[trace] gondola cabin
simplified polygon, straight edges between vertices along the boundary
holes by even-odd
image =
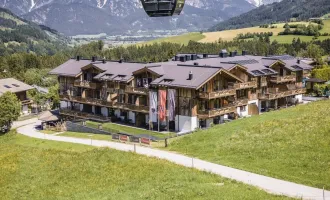
[[[185,0],[141,0],[143,7],[147,14],[151,17],[160,17],[176,15],[180,15],[185,3]]]

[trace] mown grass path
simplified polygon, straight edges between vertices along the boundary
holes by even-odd
[[[164,159],[183,166],[190,167],[215,174],[241,182],[258,187],[270,193],[292,197],[307,199],[323,200],[323,192],[326,198],[330,198],[330,191],[323,191],[319,189],[273,178],[260,175],[228,167],[208,162],[198,159],[194,159],[190,157],[165,151],[143,147],[107,141],[83,139],[49,135],[43,134],[34,129],[35,125],[31,124],[17,129],[18,133],[31,137],[48,140],[82,144],[100,147],[107,147],[122,151],[131,152],[157,158]]]

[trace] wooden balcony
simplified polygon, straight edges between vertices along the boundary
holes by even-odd
[[[260,86],[261,87],[267,87],[268,86],[267,79],[266,77],[261,77]]]
[[[114,102],[113,107],[116,108],[126,110],[138,112],[147,113],[145,114],[149,113],[149,107],[147,106],[142,105],[138,105],[123,103],[117,103],[119,102],[115,103]]]
[[[222,90],[208,93],[206,92],[200,92],[199,94],[199,98],[206,99],[213,99],[223,97],[229,96],[233,96],[236,95],[236,89],[229,89],[225,90]]]
[[[238,106],[243,106],[248,104],[249,99],[245,98],[247,99],[238,99],[235,103],[234,102],[235,106],[240,107]]]
[[[304,94],[306,93],[306,88],[299,88],[297,89],[285,91],[279,92],[281,91],[277,91],[273,93],[261,94],[259,94],[259,99],[262,100],[271,100],[275,99],[282,98],[295,95]]]
[[[23,105],[32,104],[33,102],[34,101],[30,99],[26,99],[24,100],[20,100],[21,104]]]
[[[60,110],[60,115],[64,115],[74,117],[80,119],[90,119],[100,121],[109,121],[109,118],[104,116],[92,114],[93,113],[88,113],[75,110],[63,109]]]
[[[76,96],[64,95],[60,95],[60,99],[66,101],[70,101],[80,103],[94,105],[98,106],[102,106],[106,107],[113,106],[113,102],[111,102],[99,99],[91,98],[84,98]]]
[[[92,89],[96,89],[96,88],[100,86],[98,85],[100,84],[89,81],[82,81],[78,80],[80,81],[75,81],[74,84],[75,87],[80,87]]]
[[[217,109],[209,110],[199,110],[198,113],[198,117],[201,118],[210,118],[227,114],[232,113],[236,113],[237,111],[237,106],[235,105],[231,105],[229,106]]]
[[[141,87],[132,87],[128,86],[125,88],[125,92],[128,93],[137,94],[144,95],[148,95],[149,90],[147,88]]]
[[[249,82],[239,83],[235,83],[234,86],[235,89],[242,89],[253,88],[257,88],[257,82],[255,81],[251,81]]]
[[[273,83],[279,83],[292,82],[296,82],[296,76],[294,75],[289,75],[287,76],[275,76],[271,77],[271,80],[269,80]]]

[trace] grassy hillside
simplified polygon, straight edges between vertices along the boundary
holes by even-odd
[[[314,17],[319,17],[326,14],[330,12],[330,7],[329,0],[299,0],[295,1],[291,0],[283,0],[282,2],[276,3],[261,6],[241,15],[219,23],[210,29],[210,31],[216,31],[232,29],[243,28],[257,26],[264,24],[269,24],[273,22],[288,21],[292,19],[295,19],[299,21],[303,20],[307,20]]]
[[[186,154],[217,163],[265,175],[287,180],[320,188],[330,189],[330,128],[329,124],[330,120],[330,101],[328,100],[268,113],[261,115],[234,121],[230,123],[216,126],[208,130],[200,131],[177,140],[173,141],[170,146],[170,150]]]
[[[69,40],[65,37],[59,34],[57,31],[45,26],[40,26],[36,24],[23,19],[17,16],[8,10],[6,9],[0,8],[0,55],[6,55],[18,52],[34,52],[38,54],[52,54],[57,51],[62,50],[66,47]]]
[[[81,145],[38,140],[19,135],[0,136],[0,170],[1,174],[0,185],[0,194],[2,199],[108,199],[203,199],[219,199],[219,195],[223,199],[289,199],[284,197],[274,196],[255,188],[222,178],[218,176],[179,166],[165,161],[129,153],[120,152],[108,149],[99,149]]]
[[[151,44],[165,42],[169,42],[181,44],[185,44],[186,46],[190,40],[195,41],[199,41],[205,37],[204,34],[194,32],[190,33],[184,34],[177,36],[162,38],[161,38],[154,40],[138,44],[139,45]]]
[[[307,42],[313,40],[313,36],[289,35],[278,35],[278,33],[283,32],[285,23],[280,23],[276,24],[272,24],[277,28],[260,28],[259,26],[239,29],[228,30],[213,32],[205,32],[202,34],[198,33],[194,33],[184,34],[179,36],[164,38],[159,39],[150,41],[142,44],[152,44],[158,42],[170,42],[182,44],[187,44],[191,40],[200,42],[205,43],[218,41],[220,38],[225,41],[230,41],[234,39],[238,34],[255,33],[269,32],[273,32],[273,36],[270,37],[271,41],[277,40],[280,43],[291,43],[294,38],[299,38],[303,41]],[[330,20],[324,20],[324,26],[320,33],[330,33]],[[295,24],[303,24],[307,26],[310,22],[291,22],[290,25]],[[318,40],[330,39],[330,36],[319,36]]]

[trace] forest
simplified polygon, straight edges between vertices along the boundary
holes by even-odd
[[[291,44],[281,44],[275,41],[270,42],[267,35],[264,37],[260,36],[248,41],[244,40],[222,41],[222,40],[212,43],[201,43],[190,41],[187,46],[173,43],[157,43],[149,45],[137,46],[119,47],[108,49],[104,49],[104,43],[101,41],[95,42],[69,49],[57,52],[53,55],[38,55],[34,53],[15,53],[8,55],[0,56],[0,78],[13,77],[23,81],[29,84],[34,84],[47,87],[56,84],[56,77],[48,76],[47,72],[63,63],[69,59],[78,55],[89,59],[93,56],[97,56],[99,59],[116,60],[123,59],[124,61],[145,62],[156,62],[167,61],[178,53],[199,53],[218,54],[221,49],[226,49],[229,51],[237,50],[239,52],[243,50],[247,51],[252,55],[258,55],[263,56],[285,54],[304,57],[314,58],[319,64],[323,64],[322,56],[330,54],[330,39],[322,41],[302,42],[299,38],[293,40]]]
[[[329,0],[284,0],[280,2],[268,5],[264,5],[250,11],[241,15],[222,22],[221,22],[208,30],[213,31],[218,31],[225,30],[242,28],[258,26],[266,24],[270,24],[276,22],[300,21],[307,20],[314,18],[319,17],[326,14],[330,12],[330,7]]]

